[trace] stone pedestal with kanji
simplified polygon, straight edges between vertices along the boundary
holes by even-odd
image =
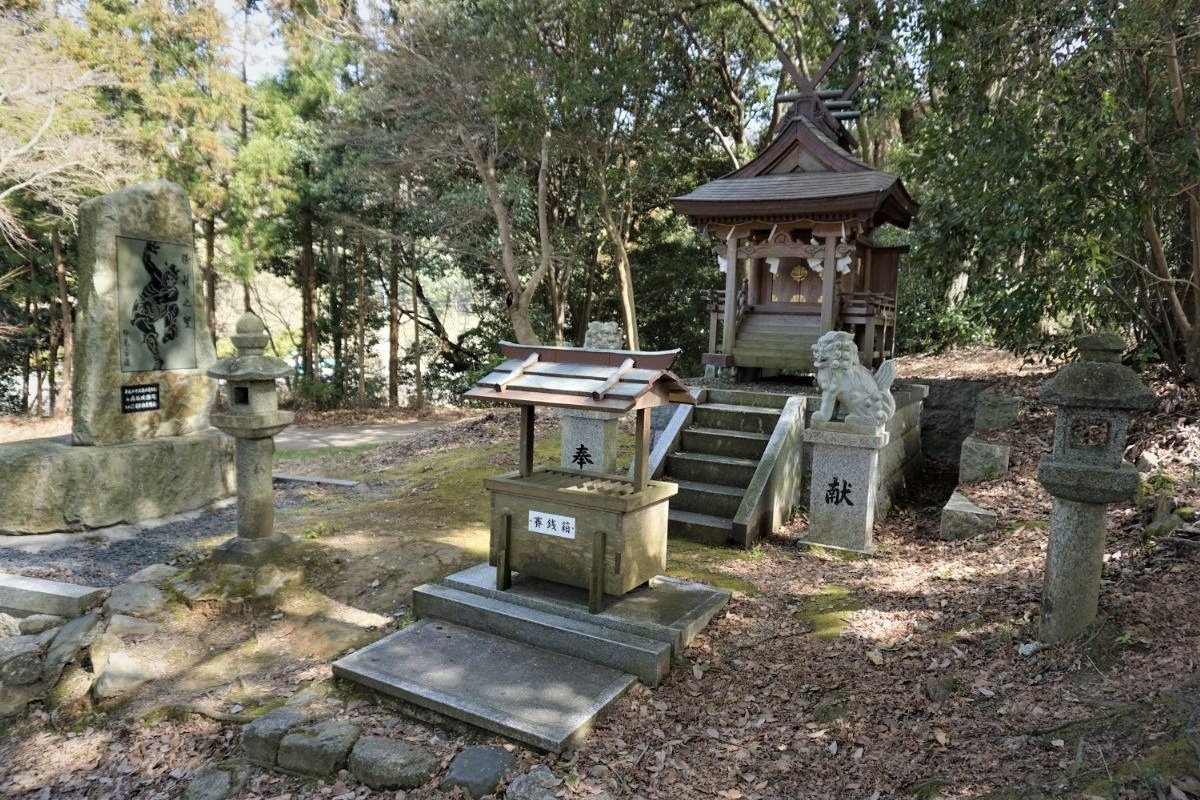
[[[562,434],[560,467],[609,474],[616,473],[618,415],[608,413],[562,409],[560,413],[562,424]]]
[[[885,430],[839,422],[814,422],[812,428],[805,430],[805,441],[812,445],[812,460],[808,531],[802,538],[809,543],[863,552],[873,552],[873,531],[880,474],[879,467],[879,454],[890,438]]]

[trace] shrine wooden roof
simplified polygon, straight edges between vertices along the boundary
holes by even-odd
[[[671,403],[695,404],[695,399],[669,368],[681,350],[653,352],[522,345],[501,341],[500,348],[506,359],[463,395],[465,399],[617,413]]]
[[[801,218],[817,219],[858,217],[874,226],[885,223],[908,227],[917,206],[906,193],[898,177],[885,172],[873,170],[858,173],[822,172],[801,172],[745,178],[727,177],[707,183],[689,194],[672,199],[676,211],[698,220],[736,221],[743,218],[767,221]]]
[[[829,112],[814,82],[809,81],[800,92],[772,141],[754,159],[738,169],[672,200],[675,210],[688,216],[693,223],[750,221],[779,222],[803,219],[826,221],[857,219],[870,228],[886,222],[907,228],[918,207],[897,176],[876,169],[853,155],[848,148],[854,142],[834,114]]]

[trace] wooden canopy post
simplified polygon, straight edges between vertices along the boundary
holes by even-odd
[[[650,448],[650,415],[647,408],[638,408],[636,415],[634,468],[634,492],[642,492],[647,488]]]
[[[532,474],[533,466],[535,405],[521,405],[521,414],[519,448],[519,473],[522,478],[527,478]]]

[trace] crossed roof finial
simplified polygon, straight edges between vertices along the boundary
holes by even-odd
[[[802,93],[815,91],[817,86],[840,57],[845,48],[845,42],[839,42],[832,52],[810,80],[783,50],[777,48],[777,55],[783,67],[794,79],[798,91]]]

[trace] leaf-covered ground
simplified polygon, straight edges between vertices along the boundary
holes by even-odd
[[[999,530],[971,541],[948,543],[937,539],[938,515],[955,475],[931,464],[878,532],[875,557],[848,558],[799,546],[803,517],[750,553],[671,543],[670,570],[735,588],[733,602],[694,642],[662,687],[629,691],[578,750],[559,758],[515,748],[525,765],[544,761],[563,779],[557,790],[563,798],[873,798],[1200,797],[1200,534],[1192,524],[1158,537],[1145,532],[1154,508],[1199,504],[1200,424],[1195,390],[1155,380],[1161,407],[1134,425],[1129,456],[1147,465],[1154,489],[1142,502],[1110,509],[1099,625],[1083,641],[1041,649],[1035,644],[1050,500],[1032,475],[1052,439],[1053,411],[1036,402],[1036,386],[1049,375],[985,350],[905,362],[903,377],[990,379],[1027,401],[1017,428],[987,436],[1013,445],[1013,473],[966,489],[968,496],[1001,514]],[[178,609],[170,629],[234,647],[256,639],[265,655],[262,669],[184,697],[96,710],[39,708],[0,743],[0,797],[173,797],[198,768],[239,754],[239,725],[229,721],[313,683],[327,685],[328,663],[302,642],[296,609],[262,609],[231,616]],[[311,588],[340,606],[383,615],[401,621],[411,584],[478,557],[485,522],[468,501],[478,476],[509,467],[516,449],[513,416],[496,413],[400,444],[306,459],[307,470],[353,475],[372,485],[366,496],[344,497],[315,492],[304,508],[280,514],[284,529],[313,532],[310,543],[323,567]],[[326,710],[370,730],[430,747],[447,761],[465,744],[490,739],[482,734],[413,720],[355,690],[335,684]],[[255,770],[244,798],[381,797],[346,780],[321,783]],[[441,798],[435,781],[406,798]],[[556,446],[549,435],[538,455],[551,459]]]

